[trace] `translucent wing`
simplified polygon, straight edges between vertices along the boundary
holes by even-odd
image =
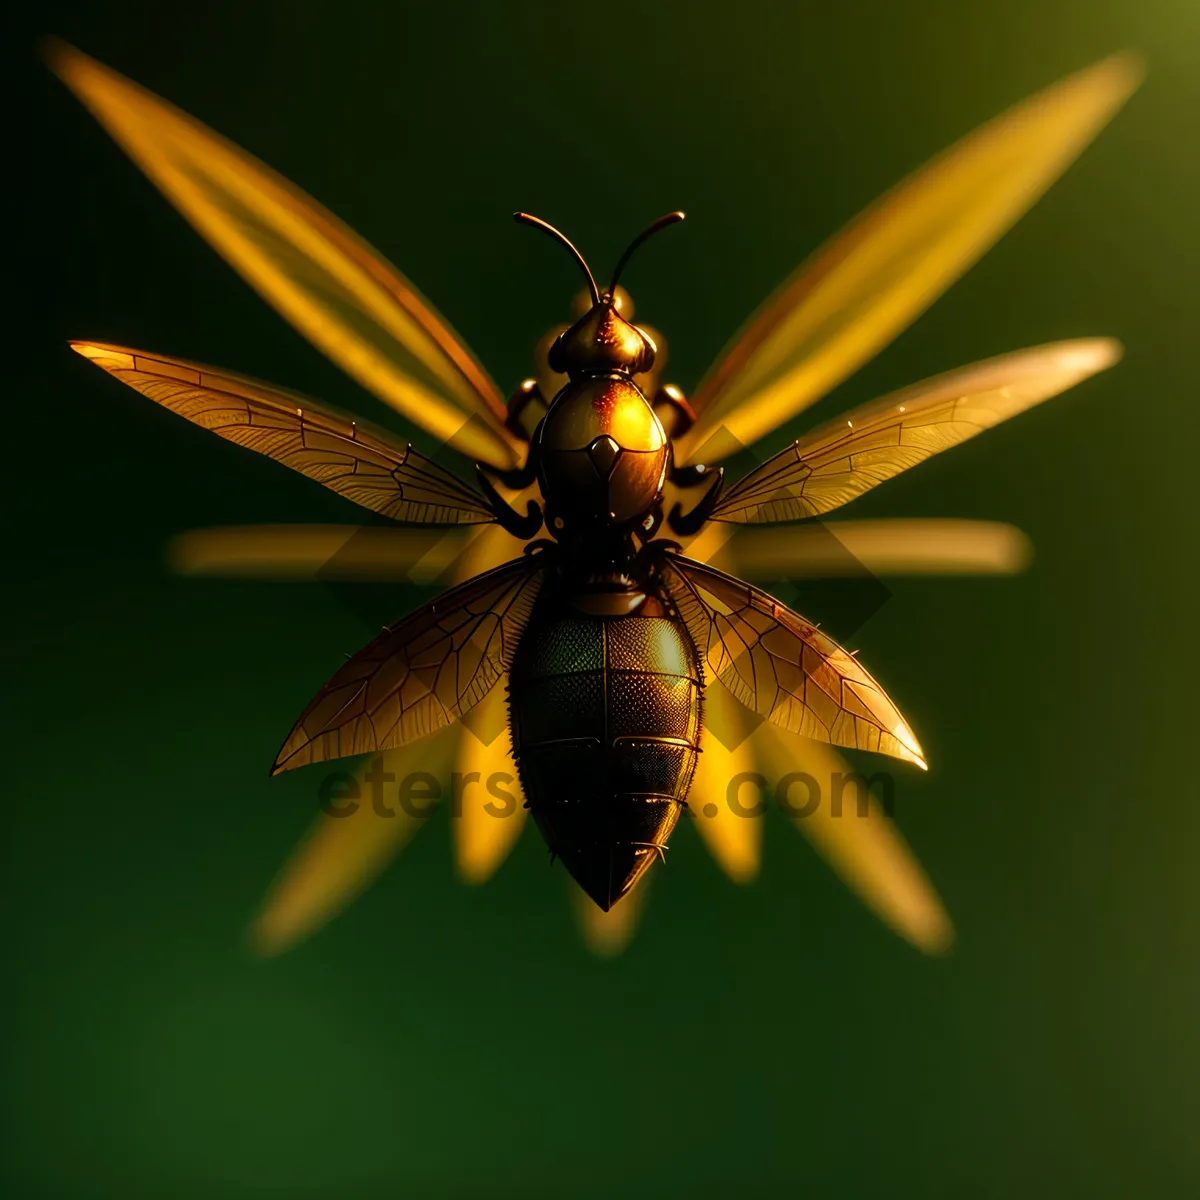
[[[486,696],[508,668],[542,582],[543,569],[534,556],[525,556],[447,591],[383,633],[341,667],[306,708],[282,746],[273,769],[273,774],[308,764],[399,747],[454,722]]]
[[[663,567],[663,581],[698,648],[709,679],[720,680],[747,709],[773,724],[818,741],[891,755],[925,768],[923,753],[907,723],[879,685],[850,654],[812,624],[755,587],[688,558],[670,556]]]
[[[815,429],[734,484],[721,498],[711,514],[714,520],[757,523],[800,520],[835,510],[878,484],[1072,386],[1117,361],[1121,352],[1119,344],[1106,338],[1063,342],[1009,354],[936,377],[875,401]]]
[[[679,457],[715,461],[763,436],[828,392],[892,340],[958,278],[1036,201],[1128,98],[1141,79],[1140,63],[1122,54],[1103,61],[1039,93],[968,136],[902,182],[823,247],[778,289],[736,338],[690,400],[700,416]]]
[[[117,346],[72,341],[72,348],[125,384],[173,412],[231,442],[273,458],[364,507],[398,521],[434,524],[480,523],[495,520],[481,495],[432,461],[378,429],[294,393],[207,366]]]
[[[71,47],[56,41],[48,49],[49,64],[166,197],[256,290],[316,346],[363,385],[418,426],[472,458],[504,468],[517,464],[517,442],[504,427],[505,409],[496,385],[443,319],[402,275],[333,215],[265,165],[176,108]]]

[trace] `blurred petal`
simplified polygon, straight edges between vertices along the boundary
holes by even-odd
[[[447,571],[466,547],[470,535],[457,530],[319,525],[261,525],[192,530],[176,536],[168,545],[168,561],[179,574],[263,579],[381,581],[432,583]]]
[[[528,812],[512,756],[505,687],[497,686],[466,716],[458,748],[456,783],[459,793],[452,824],[456,865],[460,878],[471,885],[485,882],[508,856],[526,822]]]
[[[512,560],[521,554],[526,543],[503,530],[498,524],[471,526],[465,533],[464,543],[454,559],[447,583],[457,584]],[[524,492],[519,506],[523,510]]]
[[[631,940],[640,922],[647,896],[650,874],[646,874],[610,911],[604,911],[576,885],[571,884],[571,900],[585,945],[597,957],[612,958],[623,952]]]
[[[878,576],[923,575],[1008,575],[1025,571],[1032,559],[1032,544],[1022,531],[1004,523],[949,519],[886,519],[803,524],[786,527],[739,527],[704,560],[716,568],[749,580],[845,577],[866,574]]]
[[[791,772],[804,772],[817,782],[816,805],[808,812],[815,791],[810,787],[787,797],[789,803],[806,814],[792,819],[840,877],[878,917],[920,951],[937,955],[948,951],[955,937],[952,923],[933,886],[895,825],[890,821],[875,797],[850,785],[851,768],[838,753],[822,743],[798,739],[766,725],[754,735],[764,770],[776,784]],[[842,795],[840,811],[833,797]],[[845,791],[839,791],[840,780],[846,780]],[[860,808],[860,795],[867,798]]]
[[[419,427],[474,460],[509,468],[519,461],[519,442],[503,424],[506,412],[500,392],[474,356],[408,280],[344,224],[276,172],[180,110],[67,44],[52,39],[44,47],[49,65],[170,202],[252,287],[303,335],[358,382]]]
[[[693,535],[685,535],[679,538],[684,554],[695,561],[720,566],[725,548],[734,537],[749,532],[745,527],[729,523],[708,521]],[[686,511],[693,503],[679,489],[672,493],[668,483],[668,490],[665,494],[664,511],[670,511],[670,504],[678,500]]]
[[[349,815],[334,816],[321,812],[271,887],[250,930],[251,945],[259,953],[270,956],[285,951],[327,923],[372,883],[427,819],[407,813],[395,803],[395,793],[365,779],[373,764],[381,759],[383,771],[399,778],[414,770],[428,771],[440,779],[448,774],[462,726],[452,725],[423,741],[360,763],[352,775],[358,786],[357,808]],[[381,816],[373,804],[373,786],[382,790]],[[336,806],[350,808],[350,798],[335,801]]]
[[[762,812],[752,816],[762,799],[749,780],[742,786],[738,776],[757,771],[757,761],[751,732],[753,717],[724,686],[717,684],[705,690],[701,751],[688,797],[688,816],[720,868],[736,883],[744,884],[756,879],[760,867],[763,820]]]
[[[700,418],[677,448],[677,460],[714,462],[778,428],[854,372],[922,313],[1027,211],[1107,123],[1141,81],[1142,65],[1134,55],[1114,55],[1045,89],[965,137],[904,180],[827,243],[768,299],[701,383],[691,400]]]

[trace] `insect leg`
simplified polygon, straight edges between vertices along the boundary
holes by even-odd
[[[723,468],[719,467],[706,472],[711,481],[706,492],[696,505],[685,514],[677,501],[666,520],[670,528],[676,535],[689,536],[697,532],[708,519],[719,497],[723,478]]]
[[[695,422],[696,416],[681,389],[671,383],[659,387],[652,401],[652,407],[662,423],[669,438],[673,439],[678,438],[688,431]]]
[[[525,516],[518,513],[498,492],[482,465],[476,464],[478,482],[490,509],[499,525],[507,532],[518,538],[527,539],[532,538],[542,526],[543,520],[540,507],[534,499],[527,502]],[[503,482],[505,473],[497,473]]]
[[[636,535],[643,544],[653,539],[656,535],[663,522],[664,517],[661,499],[656,501],[653,507],[644,519],[640,527],[634,531]]]
[[[506,427],[518,437],[526,442],[530,441],[542,414],[547,410],[548,404],[536,379],[528,378],[521,383],[508,402],[508,410],[505,422]]]
[[[529,447],[524,464],[520,467],[507,470],[502,470],[492,467],[482,468],[505,486],[514,490],[520,490],[532,484],[537,477],[536,440],[541,421],[531,436]],[[535,381],[525,381],[531,385],[531,390],[539,395]],[[520,388],[517,395],[521,395]]]

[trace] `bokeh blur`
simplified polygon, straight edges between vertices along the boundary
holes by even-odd
[[[1181,1197],[1200,1186],[1195,1119],[1200,1073],[1200,810],[1194,766],[1200,385],[1200,158],[1200,8],[1183,0],[878,0],[855,2],[364,3],[360,0],[213,0],[197,5],[52,0],[7,11],[5,73],[19,88],[7,117],[6,616],[0,1114],[0,1188],[11,1197],[479,1197],[732,1195]],[[352,505],[269,462],[208,436],[103,377],[65,347],[69,336],[141,346],[273,380],[385,422],[388,415],[283,323],[203,244],[36,58],[36,37],[54,32],[183,107],[301,184],[399,264],[462,333],[506,390],[529,372],[531,347],[567,310],[578,281],[568,260],[508,218],[519,207],[558,223],[602,269],[645,222],[676,206],[690,218],[629,268],[638,314],[670,339],[669,377],[688,390],[750,310],[818,243],[914,166],[1012,103],[1113,50],[1140,48],[1150,71],[1140,93],[1030,215],[898,341],[806,417],[810,422],[941,370],[1055,338],[1112,334],[1128,348],[1115,369],[867,495],[844,515],[982,518],[1019,525],[1037,548],[1030,572],[1003,579],[902,579],[853,642],[910,719],[931,761],[928,775],[897,767],[896,818],[955,918],[954,953],[926,959],[876,921],[777,813],[768,817],[761,878],[736,887],[682,827],[625,954],[597,960],[578,940],[565,880],[530,829],[490,883],[468,888],[453,878],[448,813],[440,812],[371,891],[307,943],[266,961],[246,949],[246,925],[316,807],[317,771],[266,779],[282,734],[346,652],[430,593],[413,587],[176,578],[163,549],[182,530],[223,524],[357,521]]]

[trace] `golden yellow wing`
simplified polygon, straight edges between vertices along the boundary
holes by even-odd
[[[543,581],[543,569],[536,555],[523,557],[451,589],[384,632],[345,663],[311,701],[284,742],[273,768],[274,774],[312,763],[397,748],[450,724],[485,698],[508,668]]]
[[[865,363],[941,295],[1036,201],[1122,105],[1141,80],[1141,64],[1130,55],[1117,55],[1063,80],[993,120],[928,163],[860,215],[785,282],[736,337],[690,399],[700,418],[677,449],[677,461],[716,461],[753,442],[806,408]]]
[[[120,381],[160,405],[224,439],[270,457],[368,509],[397,521],[425,524],[476,524],[495,520],[482,495],[421,454],[381,430],[298,395],[249,378],[188,361],[100,343],[72,342],[72,348]]]
[[[818,741],[890,755],[925,768],[923,753],[908,725],[884,691],[855,658],[815,626],[761,590],[713,568],[680,556],[668,555],[662,569],[663,582],[698,649],[709,680],[718,680],[751,712],[774,725]]]
[[[734,484],[720,499],[710,515],[716,521],[755,523],[794,521],[830,512],[897,474],[1020,413],[1116,362],[1122,352],[1119,344],[1106,338],[1065,342],[1019,351],[941,375],[867,404],[812,431]]]
[[[46,54],[53,69],[160,190],[227,261],[298,330],[355,379],[418,426],[473,459],[505,468],[518,464],[518,441],[504,428],[505,408],[499,390],[465,345],[407,279],[333,215],[267,166],[170,104],[64,43],[52,42]]]

